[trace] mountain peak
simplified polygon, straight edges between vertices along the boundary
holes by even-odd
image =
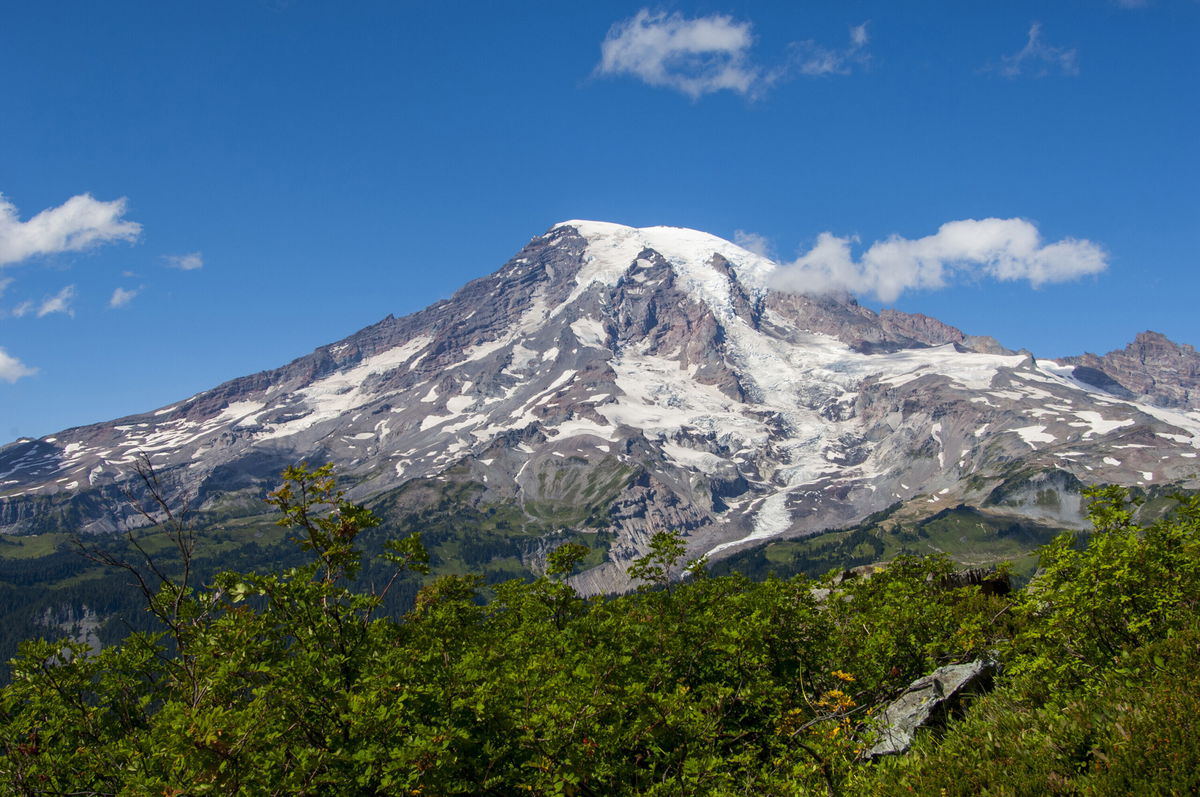
[[[667,226],[635,227],[600,221],[573,220],[556,224],[547,235],[566,229],[572,229],[587,242],[583,264],[576,276],[577,289],[571,298],[575,298],[593,283],[613,285],[628,274],[637,279],[636,270],[652,264],[642,255],[648,251],[658,252],[682,282],[680,287],[703,302],[719,316],[727,317],[734,312],[735,294],[738,289],[759,298],[767,292],[769,276],[777,267],[772,261],[715,235],[693,229]]]
[[[536,237],[501,268],[418,313],[370,326],[280,368],[228,382],[166,408],[0,448],[0,532],[49,530],[68,517],[75,531],[108,532],[138,519],[115,514],[138,457],[149,457],[178,503],[224,512],[255,508],[284,466],[302,460],[334,463],[351,480],[354,500],[470,495],[481,506],[504,507],[530,535],[605,529],[613,535],[606,563],[587,578],[593,591],[618,589],[656,530],[684,529],[694,553],[717,552],[775,537],[843,527],[902,501],[932,512],[963,502],[981,504],[1012,472],[1062,472],[1077,480],[1145,484],[1191,477],[1200,444],[1200,413],[1161,410],[1136,398],[1148,395],[1188,408],[1192,395],[1176,395],[1163,386],[1197,385],[1197,355],[1151,336],[1140,336],[1138,355],[1111,356],[1088,370],[1017,355],[923,315],[870,311],[846,296],[789,294],[769,290],[774,263],[729,241],[696,230],[572,220]],[[1055,509],[1056,523],[1078,521],[1078,495]]]
[[[756,263],[761,270],[770,271],[776,266],[772,261],[718,236],[702,231],[689,228],[662,225],[658,226],[635,227],[609,222],[589,220],[569,220],[554,225],[546,235],[549,236],[564,228],[573,229],[590,243],[602,247],[615,247],[623,251],[639,245],[659,252],[670,259],[685,260],[703,260],[714,254],[721,254],[728,259]]]

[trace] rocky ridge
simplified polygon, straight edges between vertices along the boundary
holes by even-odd
[[[1124,349],[1110,352],[1103,356],[1087,353],[1081,356],[1065,358],[1059,362],[1075,366],[1075,377],[1119,395],[1166,407],[1200,409],[1200,356],[1191,345],[1174,343],[1161,333],[1146,331],[1138,334]]]

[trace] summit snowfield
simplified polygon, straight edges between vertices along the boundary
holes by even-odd
[[[1200,427],[1197,354],[1149,332],[1124,351],[1053,362],[1006,350],[989,338],[973,337],[930,318],[891,311],[876,314],[844,296],[783,293],[770,288],[777,264],[722,239],[693,230],[569,220],[536,237],[498,272],[468,284],[451,298],[405,318],[389,318],[276,370],[244,377],[155,411],[0,448],[0,530],[10,533],[55,529],[100,534],[137,521],[120,497],[138,457],[147,456],[175,500],[200,509],[250,510],[286,464],[333,461],[361,502],[419,482],[433,495],[440,485],[471,483],[478,506],[515,503],[530,519],[616,534],[605,563],[579,578],[586,590],[618,589],[625,584],[624,570],[659,529],[683,529],[693,554],[718,554],[773,538],[844,527],[901,501],[937,510],[957,505],[1002,506],[1006,512],[1070,525],[1078,523],[1080,483],[1194,484]]]

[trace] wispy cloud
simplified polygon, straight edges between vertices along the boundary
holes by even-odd
[[[1000,63],[995,69],[1002,76],[1015,78],[1020,76],[1041,77],[1056,74],[1074,76],[1079,74],[1077,50],[1058,47],[1048,44],[1042,37],[1042,27],[1040,22],[1033,22],[1029,29],[1025,46],[1014,54],[1002,56]]]
[[[632,76],[652,86],[674,89],[694,99],[720,91],[730,91],[748,97],[758,97],[774,84],[795,74],[811,75],[844,74],[865,58],[864,49],[868,40],[865,24],[850,29],[850,43],[845,49],[829,49],[812,42],[792,44],[793,55],[787,63],[771,68],[755,63],[750,55],[754,42],[752,23],[721,14],[688,18],[679,13],[653,12],[644,8],[631,18],[613,25],[601,45],[601,60],[596,69],[596,74]]]
[[[1108,256],[1102,247],[1090,241],[1069,238],[1045,245],[1035,224],[1021,218],[948,221],[935,234],[914,240],[896,236],[872,244],[857,259],[852,252],[853,239],[822,232],[812,250],[776,271],[773,286],[782,290],[815,294],[844,291],[862,295],[873,295],[885,302],[892,302],[908,289],[942,289],[955,281],[988,278],[1001,281],[1028,280],[1034,287],[1070,280],[1106,269]]]
[[[810,40],[792,45],[795,67],[799,73],[808,76],[845,75],[853,71],[854,67],[864,65],[870,59],[865,49],[869,39],[866,23],[850,28],[849,44],[842,48],[829,48]]]
[[[41,318],[54,313],[62,313],[74,318],[74,311],[71,304],[76,295],[75,285],[68,285],[63,288],[55,295],[45,298],[36,311],[36,317]]]
[[[13,317],[20,318],[32,314],[39,318],[55,313],[62,313],[74,318],[74,311],[70,304],[76,297],[76,285],[67,285],[56,294],[44,297],[40,304],[28,299],[15,306],[8,314]]]
[[[82,250],[105,243],[120,241],[132,241],[140,234],[141,224],[123,219],[127,200],[99,201],[88,194],[82,194],[70,198],[60,206],[46,209],[24,222],[20,221],[17,207],[0,194],[0,266],[19,262],[36,256]]]
[[[769,239],[762,235],[757,233],[749,232],[738,229],[734,235],[734,243],[746,250],[765,258],[771,258],[771,248]]]
[[[140,291],[141,287],[130,289],[126,289],[119,287],[115,288],[107,306],[111,309],[115,309],[122,308],[130,304]]]
[[[201,252],[194,252],[181,255],[168,255],[163,257],[168,267],[186,271],[196,270],[202,268],[204,264]]]
[[[37,373],[37,368],[28,367],[16,358],[8,354],[4,348],[0,347],[0,379],[14,384],[18,379]]]
[[[12,284],[14,278],[0,278],[0,296],[3,296],[8,286]]]

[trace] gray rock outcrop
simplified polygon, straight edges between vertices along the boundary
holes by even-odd
[[[908,751],[919,729],[943,723],[965,695],[979,693],[988,687],[997,667],[995,659],[985,658],[968,663],[944,666],[915,681],[876,718],[872,726],[876,739],[875,743],[861,755],[864,760],[873,760],[886,755],[902,754]]]
[[[1100,356],[1090,353],[1074,357],[1063,358],[1060,362],[1076,366],[1074,375],[1079,380],[1106,390],[1121,397],[1134,396],[1155,404],[1167,407],[1200,408],[1200,355],[1191,345],[1175,343],[1159,332],[1146,331],[1140,333],[1122,350],[1116,350]]]

